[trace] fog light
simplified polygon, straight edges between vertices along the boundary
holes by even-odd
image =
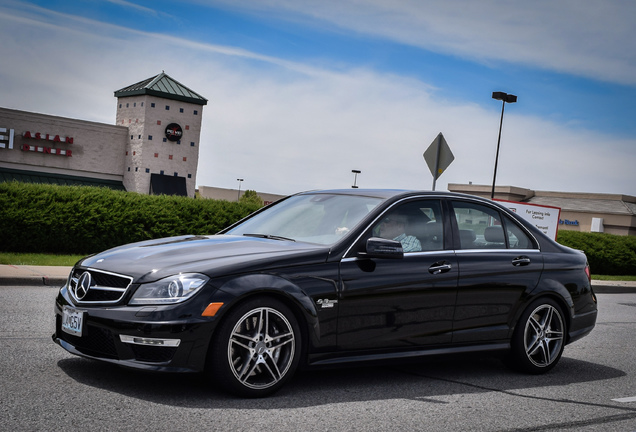
[[[150,338],[141,337],[125,335],[120,335],[121,342],[126,343],[138,345],[151,346],[177,347],[178,347],[180,343],[180,339],[172,339]]]

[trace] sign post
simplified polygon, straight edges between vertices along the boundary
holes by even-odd
[[[424,153],[423,156],[433,176],[433,181],[432,190],[435,191],[436,181],[452,162],[454,160],[454,156],[451,151],[441,131]]]

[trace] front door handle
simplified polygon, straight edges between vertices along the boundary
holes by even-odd
[[[512,265],[515,266],[525,266],[530,264],[531,262],[530,258],[526,256],[521,256],[514,258],[512,261]]]
[[[438,262],[431,265],[428,270],[430,274],[435,274],[433,275],[444,273],[450,271],[452,268],[451,264],[447,262]]]

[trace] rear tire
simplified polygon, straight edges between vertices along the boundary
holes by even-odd
[[[295,316],[288,307],[276,299],[265,297],[258,297],[249,300],[230,311],[217,330],[208,355],[208,368],[214,380],[229,392],[242,397],[265,397],[279,390],[293,375],[298,365],[301,351],[301,333]]]
[[[525,310],[516,326],[511,343],[510,366],[526,373],[537,374],[546,373],[554,367],[560,359],[564,349],[567,333],[566,322],[562,309],[556,301],[548,298],[543,298],[535,301]]]

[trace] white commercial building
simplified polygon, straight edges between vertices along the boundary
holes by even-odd
[[[162,72],[153,77],[116,91],[117,103],[116,124],[112,125],[9,109],[0,108],[0,181],[16,180],[43,183],[104,186],[147,194],[170,194],[194,197],[195,191],[203,106],[207,104],[207,100]]]

